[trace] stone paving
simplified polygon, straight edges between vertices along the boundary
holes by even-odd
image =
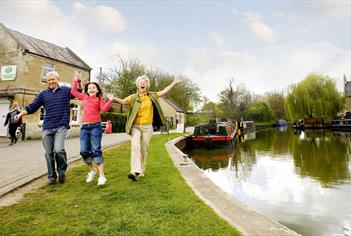
[[[44,149],[41,140],[31,140],[23,141],[19,140],[14,146],[8,146],[10,140],[6,138],[0,138],[0,197],[5,194],[32,181],[33,180],[47,174],[47,169],[44,154]],[[69,163],[81,158],[79,154],[80,144],[79,137],[67,139],[66,138],[65,145]],[[102,140],[102,147],[105,148],[130,140],[130,137],[124,133],[115,133],[111,134],[104,134]]]

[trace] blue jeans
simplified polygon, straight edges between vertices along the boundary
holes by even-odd
[[[52,180],[58,178],[55,170],[55,163],[56,161],[58,175],[64,174],[67,168],[67,157],[66,152],[64,148],[64,142],[67,131],[67,127],[59,127],[54,129],[44,130],[42,135],[44,150],[45,148],[45,156],[47,165],[48,173],[48,179]]]
[[[102,151],[101,150],[102,130],[101,123],[94,123],[92,124],[83,124],[80,131],[80,153],[83,158],[84,162],[88,164],[93,162],[91,161],[93,161],[97,164],[103,163]]]

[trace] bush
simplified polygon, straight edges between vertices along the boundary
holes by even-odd
[[[208,123],[210,118],[208,118],[210,117],[204,114],[187,114],[186,117],[186,125],[189,126],[194,126],[198,125],[202,123]]]
[[[110,112],[105,112],[107,113],[101,113],[101,120],[102,122],[111,121],[112,123],[112,132],[115,133],[125,132],[125,126],[127,118],[127,116],[126,114]]]

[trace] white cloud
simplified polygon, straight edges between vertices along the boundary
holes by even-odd
[[[323,11],[323,13],[332,17],[341,19],[350,17],[351,15],[351,2],[349,1],[332,1],[325,0],[321,1],[317,1],[315,2],[317,10]]]
[[[242,14],[244,17],[244,22],[248,25],[249,29],[253,32],[256,37],[266,42],[270,43],[274,43],[277,41],[278,37],[278,33],[275,32],[271,27],[266,24],[261,20],[259,15],[252,13],[248,12]]]
[[[119,55],[123,58],[136,58],[140,60],[143,64],[155,64],[152,62],[157,61],[157,58],[159,58],[159,53],[157,49],[152,45],[147,45],[139,46],[131,45],[119,42],[115,42],[112,47],[113,52],[115,55]]]
[[[223,48],[225,43],[224,42],[224,41],[221,35],[217,33],[213,32],[208,32],[208,37],[209,35],[210,40],[214,42],[215,46],[219,48]]]
[[[107,6],[101,5],[88,6],[80,3],[75,3],[73,6],[73,11],[74,13],[73,18],[80,23],[91,30],[95,30],[116,33],[120,32],[126,29],[126,23],[124,19],[120,13],[115,9]]]
[[[28,35],[34,37],[62,46],[66,46],[70,47],[73,45],[80,45],[84,46],[86,41],[85,38],[84,33],[76,27],[66,15],[58,8],[48,1],[37,1],[33,2],[29,1],[22,1],[20,5],[17,1],[6,1],[1,3],[0,12],[0,21],[8,27],[12,29]]]

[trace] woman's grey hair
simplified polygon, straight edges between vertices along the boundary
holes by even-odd
[[[146,81],[147,85],[147,88],[149,88],[150,82],[149,78],[145,75],[144,75],[137,77],[137,78],[135,82],[136,86],[138,87],[139,82],[142,80]]]
[[[55,79],[59,79],[59,75],[58,72],[55,71],[51,71],[47,73],[46,78],[50,77],[48,76],[53,76],[57,78]]]

